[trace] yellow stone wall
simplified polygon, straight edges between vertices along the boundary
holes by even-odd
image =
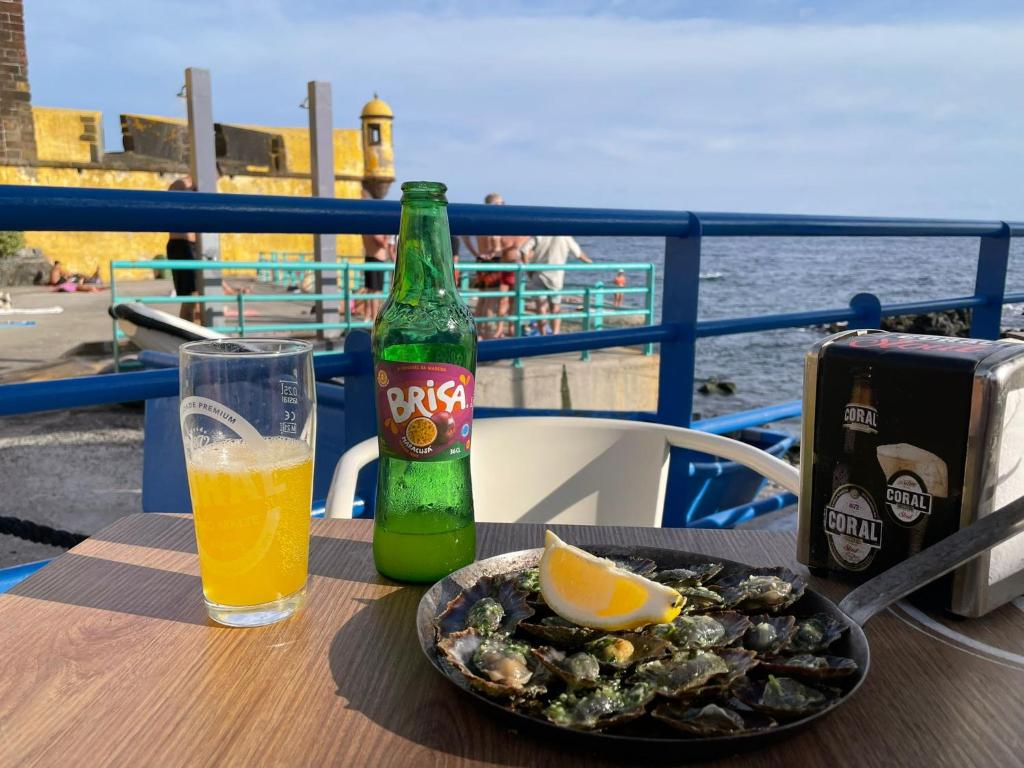
[[[148,260],[164,254],[167,237],[165,233],[41,232],[25,232],[26,246],[41,249],[48,259],[61,261],[69,271],[90,274],[98,267],[105,281],[109,281],[109,262],[113,260]],[[165,190],[178,175],[143,171],[117,171],[93,169],[0,166],[0,184],[36,185],[93,188],[155,190]],[[221,259],[237,261],[256,260],[260,252],[283,251],[312,252],[313,241],[310,235],[280,234],[226,234],[221,237]],[[218,183],[218,192],[291,196],[309,195],[310,179],[282,177],[240,176],[223,176]],[[336,239],[339,257],[363,258],[361,239],[355,235],[341,235]],[[361,186],[358,181],[336,181],[335,194],[338,198],[359,199]],[[150,270],[118,272],[118,279],[144,279],[153,277]]]
[[[102,150],[102,137],[98,133],[94,139],[85,138],[86,121],[91,121],[98,131],[101,125],[101,115],[100,111],[68,109],[47,107],[33,107],[34,132],[38,159],[44,161],[95,162],[94,152]]]
[[[83,140],[83,116],[93,118],[101,131],[100,113],[95,111],[34,107],[39,163],[34,166],[0,166],[0,184],[8,184],[117,189],[164,190],[181,174],[138,170],[114,170],[97,167],[60,167],[57,163],[90,163],[89,142]],[[48,259],[60,261],[69,271],[90,274],[98,268],[105,281],[109,281],[109,262],[115,260],[148,260],[164,254],[167,237],[164,233],[25,232],[26,246],[40,249]],[[312,252],[313,236],[285,234],[226,234],[221,237],[221,259],[236,261],[256,260],[260,252]],[[335,181],[335,195],[340,198],[356,199],[360,198],[364,164],[361,129],[338,129],[334,131],[335,173],[356,178]],[[311,189],[310,178],[253,174],[225,176],[218,181],[218,191],[228,193],[309,196]],[[289,173],[307,174],[311,171],[308,129],[249,126],[254,129],[272,131],[284,137]],[[340,258],[363,259],[361,239],[356,235],[338,235],[337,251]],[[118,280],[152,278],[152,270],[118,270]],[[175,118],[155,118],[176,122]]]

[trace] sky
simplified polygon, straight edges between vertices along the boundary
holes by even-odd
[[[188,65],[211,69],[215,120],[226,123],[304,126],[308,114],[299,108],[309,79],[332,82],[335,127],[357,127],[360,108],[376,91],[393,106],[398,179],[445,180],[451,201],[473,202],[499,190],[508,203],[728,211],[1024,219],[1024,46],[1024,6],[1016,2],[792,1],[788,0],[603,2],[415,2],[276,0],[25,0],[31,94],[36,105],[102,109],[107,150],[121,150],[118,115],[127,112],[184,117],[186,104],[178,97]]]

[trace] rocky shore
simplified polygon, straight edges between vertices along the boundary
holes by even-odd
[[[881,330],[896,332],[945,336],[969,337],[970,333],[972,311],[968,309],[955,309],[938,312],[933,312],[914,315],[905,315],[883,318],[881,324]],[[1019,338],[1024,332],[1024,317],[1022,317],[1022,328],[1003,331],[1001,335],[1004,339],[1010,337]],[[846,323],[833,323],[824,328],[830,334],[846,329]]]

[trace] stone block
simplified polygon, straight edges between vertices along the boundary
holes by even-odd
[[[42,275],[44,282],[48,276],[52,265],[42,254],[38,249],[26,248],[9,257],[0,257],[0,287],[18,286],[35,284],[37,276]]]

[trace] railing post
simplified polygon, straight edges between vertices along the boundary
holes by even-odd
[[[985,299],[985,305],[973,307],[970,334],[971,338],[998,339],[1000,335],[1006,277],[1011,239],[1009,226],[1004,222],[999,236],[981,237],[976,277],[975,296]]]
[[[345,389],[345,413],[344,426],[346,450],[376,434],[376,410],[370,334],[364,330],[354,330],[345,337],[344,352],[356,357],[358,367],[356,373],[346,375],[344,379]],[[361,472],[357,482],[356,493],[364,500],[367,515],[375,506],[376,481],[375,461]]]
[[[604,290],[604,286],[602,281],[597,281],[594,286],[594,305],[593,330],[600,330],[603,328]]]
[[[119,330],[118,323],[116,318],[112,318],[112,330],[113,344],[112,351],[114,371],[119,373],[120,367]],[[116,268],[111,260],[109,269],[110,275],[111,307],[116,306],[118,302],[117,297]]]
[[[514,294],[514,303],[516,320],[514,324],[515,330],[515,337],[518,338],[522,336],[522,320],[523,308],[522,285],[522,264],[516,264]]]
[[[590,287],[584,287],[584,312],[585,316],[583,322],[583,331],[591,331],[591,326]],[[590,354],[589,350],[583,350],[581,353],[581,361],[590,361]]]
[[[345,328],[346,335],[351,329],[351,324],[352,320],[351,313],[351,296],[350,273],[350,263],[347,258],[344,262],[343,271],[344,288],[343,293]]]
[[[646,284],[645,305],[647,321],[647,325],[654,325],[655,313],[655,265],[652,263],[648,265],[646,272]],[[653,355],[653,344],[649,344],[645,345],[644,354],[648,356]]]
[[[658,422],[674,426],[689,427],[692,417],[695,369],[696,336],[702,232],[700,220],[691,213],[686,237],[667,237],[665,246],[662,323],[674,328],[675,336],[671,341],[662,343],[660,349],[658,401]],[[687,513],[691,503],[690,452],[672,448],[662,523],[666,527],[685,526]]]
[[[238,318],[239,335],[243,338],[245,337],[245,320],[244,295],[240,290],[236,295]]]
[[[852,297],[849,303],[850,308],[854,311],[856,317],[848,323],[848,329],[879,329],[881,324],[881,306],[880,301],[876,295],[869,293],[859,293]]]
[[[523,295],[523,272],[521,264],[516,264],[515,281],[515,289],[514,302],[516,319],[515,324],[515,335],[518,339],[523,336],[523,317],[525,310],[525,301]],[[514,357],[511,364],[513,368],[523,368],[521,357]]]

